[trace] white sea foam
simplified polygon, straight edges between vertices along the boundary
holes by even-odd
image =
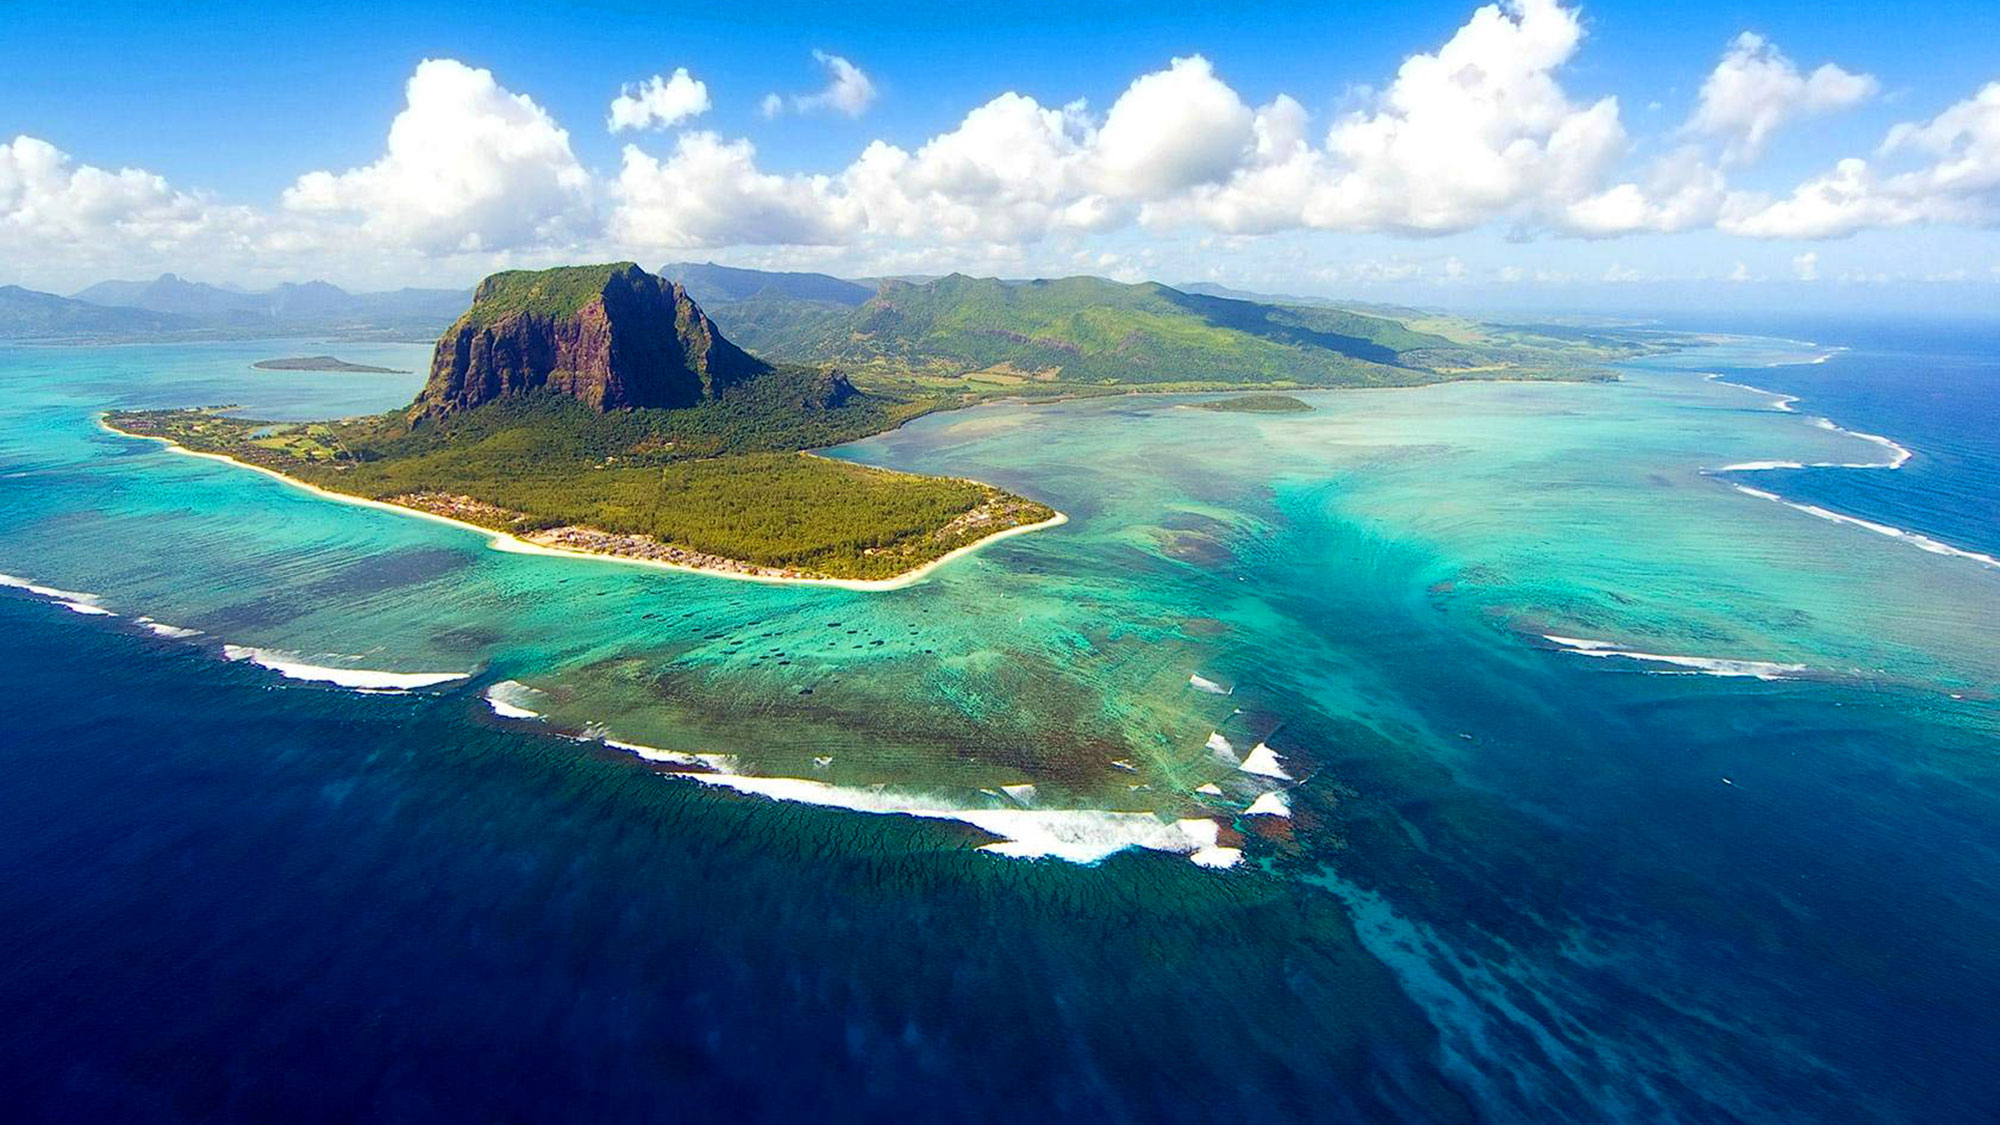
[[[2000,569],[2000,557],[1953,546],[1920,533],[1844,514],[1819,506],[1792,501],[1772,492],[1732,483],[1732,487],[1743,494],[1779,503],[1794,510],[1831,522],[1860,528],[1901,541],[1933,554],[1969,560]],[[1753,461],[1724,466],[1717,472],[1742,472],[1818,468],[1899,470],[1913,458],[1913,452],[1889,437],[1845,428],[1827,418],[1813,418],[1816,427],[1871,443],[1886,450],[1889,458],[1884,461],[1850,462]],[[1709,379],[1726,385],[1769,395],[1774,393],[1744,384],[1727,382],[1709,374]],[[1783,400],[1776,404],[1779,409],[1789,410],[1793,396],[1774,396]]]
[[[174,639],[184,639],[202,635],[200,630],[175,626],[160,622],[148,617],[141,616],[134,620],[157,636]]]
[[[484,697],[494,713],[503,718],[528,720],[542,718],[541,714],[527,705],[539,701],[543,693],[517,681],[505,680],[492,685],[484,692]]]
[[[1764,365],[1768,367],[1775,367],[1805,365],[1822,365],[1840,353],[1849,350],[1844,346],[1834,346],[1810,358],[1800,359],[1788,359],[1773,361]],[[1803,342],[1810,347],[1819,347],[1811,342]]]
[[[53,601],[78,614],[98,616],[116,616],[113,612],[101,606],[99,595],[70,591],[38,584],[29,580],[10,575],[0,574],[0,586],[16,588]]]
[[[1292,815],[1289,803],[1283,792],[1271,791],[1261,795],[1245,810],[1244,815],[1268,815],[1288,818]]]
[[[1245,758],[1239,767],[1242,771],[1280,780],[1291,780],[1291,776],[1280,764],[1276,754],[1264,743],[1259,741]]]
[[[1880,446],[1889,452],[1888,461],[1845,462],[1754,461],[1725,466],[1719,471],[1728,472],[1766,471],[1777,469],[1833,468],[1858,469],[1899,469],[1913,457],[1913,452],[1888,437],[1844,428],[1826,417],[1815,417],[1812,422],[1818,428],[1848,436]],[[1783,394],[1747,384],[1732,382],[1710,373],[1706,378],[1715,383],[1770,397],[1774,409],[1793,413],[1792,404],[1798,401],[1797,396]]]
[[[609,747],[631,753],[645,760],[651,761],[685,765],[703,765],[702,756],[636,744],[607,737],[601,740]]]
[[[1767,681],[1780,679],[1810,670],[1806,665],[1774,662],[1652,653],[1622,649],[1609,642],[1544,634],[1543,638],[1577,655],[1601,658],[1619,658],[1647,663],[1663,664],[1700,674],[1727,677],[1749,677]]]
[[[1120,851],[1137,848],[1182,855],[1205,866],[1228,866],[1241,857],[1237,849],[1214,847],[1214,821],[1165,823],[1152,813],[1011,808],[967,809],[945,807],[931,797],[881,787],[843,787],[808,779],[749,777],[733,774],[688,774],[680,776],[709,785],[770,798],[873,814],[901,815],[967,823],[1002,839],[980,850],[1014,858],[1054,858],[1081,864],[1096,863]],[[1195,822],[1208,825],[1206,844],[1184,826]]]
[[[1194,792],[1208,796],[1219,796],[1223,795],[1223,791],[1218,785],[1212,783],[1205,783],[1195,788]]]
[[[1174,825],[1195,847],[1188,855],[1190,861],[1200,866],[1215,868],[1224,868],[1232,866],[1242,858],[1240,848],[1218,846],[1219,826],[1215,820],[1203,818],[1177,820]]]
[[[1974,561],[1990,567],[2000,568],[2000,557],[1955,547],[1919,533],[1835,512],[1819,506],[1795,502],[1771,492],[1738,484],[1732,486],[1740,493],[1778,503],[1797,511],[1834,523],[1856,527],[1902,541],[1930,553]]]
[[[303,681],[322,682],[368,692],[399,692],[467,679],[472,673],[403,673],[366,669],[321,666],[305,662],[296,654],[225,643],[222,653],[231,661],[246,661],[276,672],[287,678]]]
[[[1803,469],[1808,467],[1806,463],[1791,461],[1752,461],[1722,466],[1717,472],[1747,472],[1792,469]]]
[[[1888,449],[1890,458],[1887,462],[1814,463],[1811,467],[1900,469],[1913,455],[1911,451],[1891,439],[1883,436],[1849,429],[1823,417],[1814,418],[1814,425],[1818,428],[1856,438]]]
[[[1227,738],[1218,732],[1211,732],[1205,744],[1207,749],[1234,767],[1239,764],[1234,748]]]
[[[999,788],[1011,799],[1022,806],[1034,805],[1038,795],[1037,787],[1031,783],[1004,785]]]
[[[1233,694],[1233,687],[1226,687],[1197,673],[1190,675],[1189,684],[1198,690],[1208,693],[1227,696]]]
[[[1774,410],[1785,412],[1793,412],[1792,405],[1798,401],[1798,396],[1775,392],[1752,385],[1725,380],[1718,374],[1712,373],[1705,376],[1706,380],[1722,385],[1762,395],[1772,400],[1771,405]]]

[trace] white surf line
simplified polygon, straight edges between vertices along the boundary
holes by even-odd
[[[699,765],[715,772],[672,772],[671,778],[782,802],[812,805],[872,815],[897,815],[967,824],[1000,838],[977,849],[986,854],[1015,859],[1050,858],[1083,865],[1095,864],[1123,850],[1138,849],[1180,855],[1200,866],[1219,868],[1232,866],[1241,859],[1240,849],[1219,845],[1220,821],[1198,817],[1169,822],[1155,813],[1088,809],[1050,809],[1026,807],[1033,797],[1029,786],[1011,785],[992,792],[996,799],[1012,801],[1012,807],[980,808],[955,807],[930,795],[886,785],[854,786],[804,778],[752,776],[737,772],[738,760],[727,755],[671,751],[606,737],[601,743],[649,761],[675,765]]]
[[[1788,359],[1778,360],[1765,364],[1766,367],[1807,366],[1824,364],[1836,356],[1851,349],[1843,345],[1821,345],[1808,341],[1784,341],[1790,343],[1795,343],[1810,348],[1825,348],[1819,354],[1807,359]]]
[[[541,720],[541,713],[528,707],[528,703],[538,700],[543,693],[515,680],[504,680],[489,686],[482,695],[495,715],[504,718],[522,720]]]
[[[117,616],[113,611],[103,608],[99,595],[65,590],[35,583],[27,579],[0,573],[0,587],[16,588],[49,600],[75,613],[93,616]]]
[[[1792,509],[1833,523],[1853,526],[1904,542],[1933,554],[1966,559],[1994,568],[2000,568],[2000,557],[1955,547],[1919,533],[1832,511],[1823,507],[1792,501],[1772,492],[1732,483],[1735,490],[1746,495],[1778,503]]]
[[[894,590],[918,583],[944,565],[1007,538],[1065,525],[1069,518],[1059,510],[1051,519],[998,531],[893,578],[873,580],[799,577],[745,573],[697,567],[661,560],[574,550],[534,543],[508,533],[404,505],[327,490],[268,468],[222,454],[191,450],[164,436],[133,434],[109,426],[102,411],[96,417],[97,425],[106,432],[130,439],[157,441],[173,453],[210,460],[257,472],[323,499],[431,520],[486,537],[489,548],[506,553],[568,558],[686,573],[724,579],[779,585],[820,586],[867,592]]]
[[[816,780],[718,773],[673,775],[690,781],[772,799],[878,815],[898,815],[966,823],[1002,839],[977,850],[1008,858],[1051,858],[1084,865],[1097,863],[1119,852],[1134,848],[1180,855],[1202,867],[1231,867],[1241,859],[1240,849],[1218,845],[1220,823],[1210,818],[1190,818],[1168,823],[1153,813],[1079,809],[951,808],[918,795],[899,793],[887,787],[843,787]]]
[[[19,589],[46,599],[80,615],[114,617],[120,615],[103,607],[101,595],[65,590],[40,584],[17,576],[0,573],[0,587]],[[132,622],[156,636],[169,639],[187,639],[201,635],[201,630],[176,626],[158,621],[149,616],[142,615],[131,618]]]
[[[138,623],[157,636],[170,639],[186,639],[201,635],[202,630],[171,625],[145,616],[133,619]]]
[[[1773,400],[1771,404],[1774,410],[1793,414],[1793,404],[1800,400],[1798,396],[1775,392],[1748,384],[1723,379],[1719,373],[1709,373],[1703,376],[1706,381],[1750,392],[1764,395]]]
[[[2000,569],[2000,557],[1946,544],[1924,534],[1837,512],[1821,506],[1796,502],[1769,491],[1730,482],[1732,488],[1745,495],[1776,502],[1794,510],[1833,523],[1852,526],[1907,543],[1932,554],[1969,560]],[[1814,426],[1875,444],[1888,450],[1889,460],[1877,462],[1834,462],[1750,461],[1702,471],[1706,474],[1808,469],[1899,470],[1913,458],[1912,450],[1885,436],[1848,429],[1825,417],[1813,417]],[[1791,412],[1790,404],[1798,399],[1745,384],[1731,382],[1709,373],[1708,381],[1774,397],[1776,409]]]
[[[1889,453],[1889,460],[1876,462],[1832,462],[1752,461],[1721,467],[1713,472],[1741,472],[1813,468],[1874,469],[1901,469],[1914,455],[1911,450],[1884,436],[1848,429],[1823,416],[1814,416],[1811,421],[1819,428],[1859,439],[1885,448]],[[1747,384],[1729,381],[1712,372],[1704,377],[1707,381],[1766,396],[1772,400],[1773,409],[1789,413],[1796,413],[1792,405],[1800,398]]]
[[[223,656],[233,662],[248,662],[275,672],[286,678],[302,681],[328,683],[365,692],[396,693],[468,679],[473,673],[402,673],[377,670],[316,665],[304,661],[293,653],[224,643]]]
[[[1688,669],[1693,673],[1725,677],[1747,677],[1770,681],[1809,671],[1807,665],[1776,662],[1650,653],[1620,648],[1609,642],[1547,634],[1541,634],[1544,639],[1573,654],[1599,658],[1620,658],[1638,662],[1662,664]]]

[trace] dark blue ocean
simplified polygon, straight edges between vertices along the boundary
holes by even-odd
[[[1897,473],[1780,471],[1760,479],[1760,486],[1776,486],[1786,497],[1924,534],[1942,542],[2000,556],[2000,400],[2000,327],[1991,321],[1834,318],[1710,317],[1700,322],[1707,328],[1791,338],[1843,349],[1823,362],[1769,367],[1717,367],[1728,379],[1799,397],[1795,410],[1831,418],[1849,428],[1890,437],[1914,453]]]
[[[294,679],[143,628],[14,587],[0,598],[0,1115],[18,1121],[879,1120],[892,1114],[948,1121],[1967,1121],[2000,1119],[2000,683],[1972,681],[2000,643],[1963,609],[2000,586],[1978,563],[1743,498],[1765,544],[1651,511],[1735,512],[1739,497],[1695,467],[1627,472],[1619,459],[1498,462],[1563,503],[1523,513],[1611,512],[1629,524],[1518,528],[1505,551],[1478,552],[1495,504],[1456,509],[1447,447],[1496,430],[1477,412],[1444,439],[1409,440],[1343,474],[1230,497],[1199,466],[1171,465],[1191,503],[1159,521],[1180,572],[1105,532],[1088,555],[1129,548],[1135,575],[1175,574],[1223,619],[1263,623],[1215,662],[1244,687],[1217,714],[1254,724],[1259,686],[1290,709],[1264,728],[1299,775],[1286,822],[1242,820],[1246,861],[1221,872],[1136,848],[1093,865],[995,858],[964,825],[767,801],[686,782],[601,741],[499,719],[480,693],[507,670],[411,694],[368,694]],[[1798,397],[1793,409],[1909,448],[1901,469],[1758,471],[1757,488],[1970,551],[2000,555],[2000,329],[1987,325],[1705,321],[1684,327],[1777,336],[1845,349],[1819,364],[1658,366],[1617,388],[1462,388],[1437,401],[1516,410],[1633,410],[1604,443],[1622,457],[1662,425],[1749,443],[1717,459],[1783,454],[1791,420],[1701,374]],[[228,517],[141,488],[164,470],[86,424],[85,408],[156,401],[111,379],[79,393],[60,441],[0,409],[0,509],[8,569],[60,587],[66,541],[148,533],[119,503],[203,530]],[[1942,606],[1884,644],[1883,666],[1767,679],[1552,649],[1505,613],[1569,606],[1568,620],[1667,620],[1702,656],[1790,659],[1761,645],[1814,631],[1836,653],[1853,597],[1820,593],[1807,570],[1757,587],[1758,569],[1818,557],[1881,581],[1884,606]],[[212,618],[247,631],[383,609],[398,589],[438,590],[491,551],[438,547],[431,526],[387,516],[382,531],[340,509],[326,539],[271,546],[296,589],[217,590]],[[881,441],[882,460],[926,468],[944,451],[1009,486],[1120,490],[1107,467],[1067,465],[1101,425],[1222,427],[1230,442],[1280,423],[1160,407],[1046,417],[1051,465],[992,466],[947,416]],[[438,651],[460,647],[493,603],[439,605]],[[173,579],[109,557],[100,572],[157,598]],[[1682,569],[1647,570],[1584,537],[1591,531]],[[1062,642],[1087,660],[1116,650],[1110,628]],[[1013,569],[1076,567],[1073,556],[1024,550]],[[1729,589],[1646,584],[1679,573],[1729,577]],[[1425,419],[1430,399],[1383,397],[1381,410]],[[0,355],[0,381],[43,361]]]

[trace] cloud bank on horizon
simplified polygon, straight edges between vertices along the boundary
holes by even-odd
[[[1828,240],[1876,229],[1941,225],[2000,228],[2000,80],[1929,118],[1895,125],[1872,152],[1841,158],[1785,193],[1735,186],[1782,132],[1880,97],[1880,82],[1829,61],[1807,71],[1753,31],[1734,39],[1702,81],[1693,113],[1679,126],[1634,140],[1618,97],[1577,98],[1562,82],[1586,41],[1578,10],[1555,0],[1514,0],[1479,8],[1437,49],[1409,56],[1386,83],[1322,122],[1288,93],[1252,106],[1199,54],[1136,77],[1101,114],[1079,101],[1055,107],[1011,91],[970,109],[954,127],[909,147],[875,139],[845,166],[816,172],[767,170],[754,143],[695,124],[712,106],[708,86],[686,67],[625,85],[605,109],[608,132],[634,134],[611,171],[584,167],[564,127],[529,94],[508,89],[493,72],[443,57],[417,65],[377,160],[352,169],[305,171],[268,207],[229,202],[146,170],[81,164],[48,139],[22,135],[0,146],[0,257],[19,263],[58,260],[107,268],[154,262],[334,274],[414,264],[476,270],[584,257],[641,258],[766,247],[883,271],[946,267],[1044,248],[1066,262],[1115,261],[1093,245],[1124,232],[1234,246],[1291,232],[1336,232],[1429,238],[1497,228],[1512,238],[1607,239],[1704,230],[1751,240]],[[815,51],[828,83],[816,94],[765,97],[762,113],[864,115],[882,94],[875,80],[847,58]],[[642,136],[677,129],[670,143]]]

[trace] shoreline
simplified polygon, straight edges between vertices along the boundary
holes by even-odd
[[[321,498],[425,519],[486,536],[489,549],[506,553],[590,560],[727,579],[781,585],[819,586],[866,592],[888,591],[913,585],[943,565],[1005,538],[1067,524],[1068,516],[1058,510],[1049,520],[1001,529],[902,573],[885,579],[852,579],[745,573],[621,555],[570,549],[535,543],[509,533],[405,505],[331,490],[268,468],[223,454],[190,449],[164,436],[130,433],[111,425],[101,410],[95,418],[99,428],[125,438],[157,441],[169,451],[186,456],[210,460],[257,472]]]

